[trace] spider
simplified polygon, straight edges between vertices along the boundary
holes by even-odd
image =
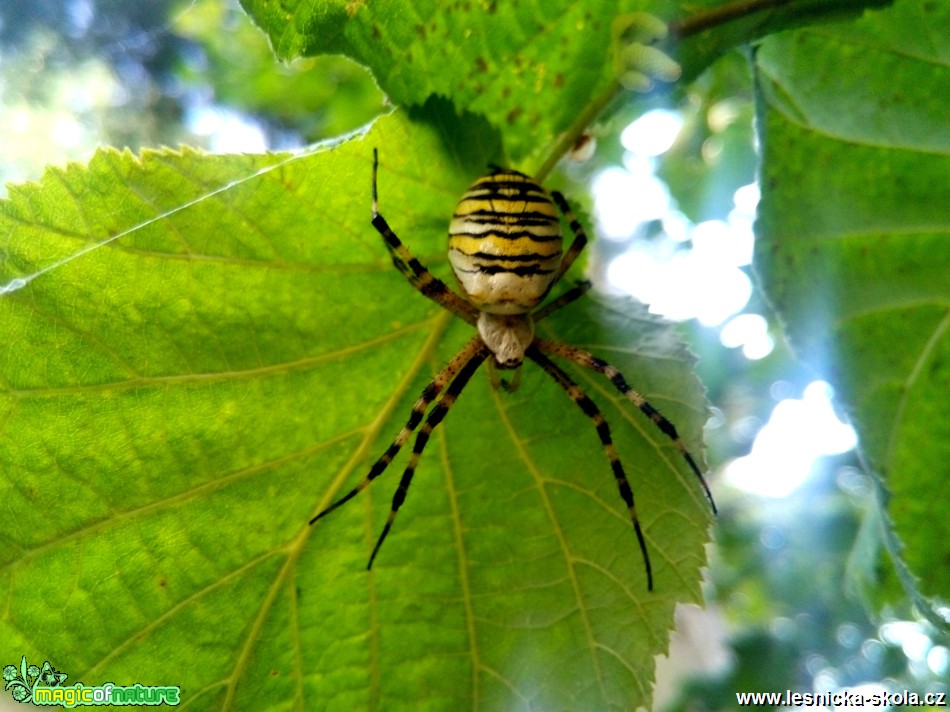
[[[433,430],[440,424],[476,370],[487,360],[493,387],[513,391],[518,387],[521,366],[526,357],[537,364],[559,385],[593,423],[611,467],[622,499],[626,505],[644,562],[648,591],[653,589],[652,565],[635,507],[633,492],[613,443],[607,421],[586,392],[547,355],[555,355],[602,374],[671,440],[698,480],[715,514],[715,502],[696,462],[680,438],[673,424],[631,387],[616,368],[592,354],[572,346],[535,337],[534,324],[582,296],[592,285],[582,281],[559,297],[536,310],[578,257],[589,239],[560,192],[548,192],[524,173],[495,167],[471,185],[458,204],[449,227],[449,260],[464,298],[451,290],[410,253],[378,211],[378,153],[374,148],[372,176],[372,224],[384,240],[394,264],[416,290],[476,328],[478,334],[429,382],[412,408],[408,421],[358,485],[309,520],[311,525],[350,500],[382,474],[421,423],[412,452],[392,500],[390,512],[366,566],[369,571],[407,495],[416,467]],[[572,230],[575,239],[564,254],[557,206]],[[500,378],[496,371],[515,371],[510,382]]]

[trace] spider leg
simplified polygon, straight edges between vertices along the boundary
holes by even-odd
[[[618,369],[590,353],[565,344],[536,339],[532,347],[562,357],[598,372],[608,378],[621,394],[625,396],[667,436],[684,458],[701,486],[710,504],[714,515],[718,512],[711,492],[693,456],[686,448],[674,425],[655,408],[639,393],[630,387]]]
[[[588,280],[584,280],[579,282],[569,290],[561,295],[556,299],[550,302],[536,312],[531,315],[535,323],[545,318],[554,312],[575,301],[592,288],[592,283]]]
[[[372,195],[372,225],[380,233],[391,255],[393,263],[400,272],[407,278],[411,285],[425,296],[469,323],[475,324],[477,320],[478,310],[451,290],[444,282],[433,275],[402,243],[383,217],[378,211],[378,195],[377,184],[378,152],[374,147]]]
[[[563,276],[571,266],[587,244],[588,238],[583,227],[574,215],[566,200],[560,192],[554,191],[550,195],[568,221],[575,238],[568,250],[564,255],[552,284],[556,284]],[[531,316],[535,322],[545,318],[554,312],[575,301],[590,289],[592,285],[588,280],[583,280],[556,299],[550,302]]]
[[[533,344],[527,350],[526,355],[544,369],[561,387],[593,423],[595,427],[613,471],[620,495],[627,507],[643,557],[649,591],[653,588],[652,568],[644,537],[635,508],[633,493],[619,457],[613,444],[608,424],[597,406],[587,395],[582,388],[573,381],[570,376],[541,352],[537,345]]]
[[[427,408],[438,396],[449,382],[457,376],[485,347],[480,338],[476,337],[467,344],[429,383],[413,406],[409,419],[385,452],[372,466],[368,474],[352,490],[320,512],[309,521],[311,525],[347,502],[368,486],[377,477],[383,473],[412,433],[418,427]],[[479,363],[485,357],[481,356]]]
[[[371,569],[375,558],[390,530],[399,509],[404,501],[420,458],[428,442],[431,433],[442,421],[474,373],[490,353],[487,347],[481,344],[481,348],[475,351],[464,364],[444,394],[429,414],[417,435],[411,455],[392,500],[391,509],[386,522],[369,559],[367,570]]]
[[[586,231],[574,215],[564,196],[559,191],[553,191],[550,195],[566,218],[575,237],[570,247],[563,257],[557,274],[554,280],[554,284],[561,279],[585,247],[588,241]]]

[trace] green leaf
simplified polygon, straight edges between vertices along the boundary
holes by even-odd
[[[468,111],[485,116],[494,128],[503,129],[507,154],[518,163],[530,155],[536,164],[541,154],[562,132],[583,130],[597,115],[589,116],[578,128],[574,126],[590,103],[601,103],[614,96],[617,86],[612,67],[612,20],[618,15],[642,7],[643,2],[604,0],[569,1],[555,0],[546,3],[458,2],[450,6],[434,0],[389,3],[288,1],[277,4],[263,0],[242,0],[243,7],[269,37],[276,54],[281,60],[317,54],[345,54],[368,67],[391,100],[398,105],[420,105],[434,95],[449,97],[457,111]]]
[[[948,475],[947,443],[950,439],[950,259],[946,236],[950,228],[950,134],[947,129],[946,97],[950,94],[950,8],[942,3],[898,2],[892,10],[868,14],[857,23],[781,35],[765,41],[756,56],[762,105],[760,109],[763,169],[757,264],[764,286],[785,321],[791,339],[801,356],[834,383],[859,432],[863,453],[870,468],[881,477],[888,494],[888,512],[905,546],[903,555],[923,594],[950,598],[950,526],[938,496]]]
[[[12,187],[0,210],[2,245],[0,316],[0,463],[0,597],[5,602],[0,627],[4,655],[44,659],[83,684],[178,684],[191,709],[629,709],[649,704],[655,655],[665,651],[676,602],[697,601],[710,515],[701,490],[671,442],[597,374],[565,366],[603,409],[634,489],[654,568],[655,590],[649,593],[633,530],[591,422],[540,369],[526,367],[522,387],[514,394],[493,391],[478,373],[432,438],[395,526],[370,573],[365,563],[387,514],[404,457],[349,504],[309,527],[309,518],[358,482],[397,432],[424,385],[472,335],[472,329],[414,291],[395,269],[369,220],[372,148],[380,148],[380,208],[414,253],[446,280],[445,228],[460,193],[483,168],[446,149],[448,133],[398,113],[378,121],[368,135],[295,155],[209,156],[194,152],[98,153],[88,165],[49,170],[40,183]],[[668,327],[629,302],[586,297],[538,325],[542,337],[567,340],[610,360],[677,425],[692,453],[700,455],[705,406],[689,358]],[[464,131],[475,145],[491,145],[474,123]]]
[[[212,85],[218,102],[265,116],[301,133],[310,141],[342,134],[364,124],[384,111],[383,98],[371,75],[346,57],[330,56],[297,61],[289,66],[275,62],[266,39],[248,20],[239,7],[219,0],[194,0],[185,12],[178,13],[173,20],[176,34],[200,43],[205,59],[200,63],[185,63],[178,71],[182,78],[199,86]]]
[[[693,80],[714,61],[731,49],[751,44],[774,33],[815,24],[857,18],[865,9],[890,5],[894,0],[783,0],[779,2],[747,2],[743,0],[689,0],[679,4],[680,11],[674,17],[671,28],[674,34],[684,40],[678,48],[677,55],[683,66],[683,80]]]
[[[404,106],[421,105],[433,96],[447,97],[457,110],[480,114],[502,133],[508,157],[534,174],[547,174],[550,145],[558,143],[557,158],[622,94],[615,73],[615,22],[632,13],[649,13],[671,24],[672,34],[660,47],[683,64],[688,78],[693,79],[726,50],[788,27],[859,13],[866,6],[884,4],[890,0],[800,0],[763,7],[745,2],[646,0],[550,0],[544,3],[452,2],[424,0],[372,3],[359,0],[240,0],[243,7],[268,37],[277,57],[284,60],[321,54],[343,54],[368,67],[392,102]]]

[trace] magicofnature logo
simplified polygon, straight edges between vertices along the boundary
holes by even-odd
[[[69,686],[63,684],[69,675],[53,668],[49,661],[44,662],[43,666],[29,665],[24,655],[19,667],[13,664],[4,666],[2,672],[6,690],[10,690],[14,699],[19,702],[43,706],[60,706],[70,708],[82,705],[151,706],[166,704],[174,706],[180,703],[180,686],[147,686],[136,683],[130,686],[118,686],[112,683],[94,686],[86,686],[79,682]]]
[[[61,685],[68,676],[64,673],[54,670],[49,662],[45,661],[42,668],[35,665],[27,665],[26,657],[23,655],[19,669],[14,665],[8,665],[3,668],[3,678],[6,682],[5,689],[12,690],[12,696],[16,701],[25,703],[33,701],[34,693],[41,683],[51,688]]]

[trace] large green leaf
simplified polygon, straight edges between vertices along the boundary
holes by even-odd
[[[779,2],[748,2],[729,0],[687,0],[678,4],[678,12],[663,15],[671,19],[671,30],[676,36],[685,40],[677,49],[676,55],[683,67],[683,79],[688,80],[694,79],[713,61],[732,48],[748,44],[777,32],[813,24],[858,17],[866,8],[890,5],[893,0],[783,0]]]
[[[786,323],[791,340],[804,358],[835,384],[858,429],[865,459],[889,492],[888,510],[905,548],[906,562],[924,594],[950,599],[950,525],[939,495],[950,472],[950,281],[950,134],[946,118],[950,88],[950,5],[904,1],[886,11],[869,13],[859,22],[777,36],[763,43],[756,56],[761,100],[763,194],[756,259],[763,283]]]
[[[433,96],[448,97],[457,110],[478,113],[502,133],[507,156],[534,174],[548,172],[551,144],[559,143],[558,158],[619,94],[614,62],[617,36],[625,23],[615,24],[619,17],[644,11],[671,23],[672,34],[659,45],[683,63],[687,77],[692,79],[726,50],[784,28],[860,12],[863,7],[882,4],[890,0],[797,0],[772,4],[725,2],[721,0],[549,0],[543,3],[479,2],[442,2],[438,0],[396,0],[384,3],[356,2],[349,0],[241,0],[242,6],[267,35],[277,56],[285,60],[320,54],[345,54],[369,68],[386,94],[398,105],[420,105]]]
[[[383,90],[399,105],[419,105],[434,95],[449,97],[457,109],[485,115],[495,127],[505,129],[505,144],[512,159],[520,160],[533,152],[536,159],[557,136],[574,124],[592,98],[605,93],[611,97],[616,83],[612,73],[611,28],[613,18],[636,3],[611,0],[588,0],[579,3],[560,0],[544,3],[469,2],[448,4],[432,0],[420,2],[354,3],[338,0],[315,2],[292,0],[278,4],[263,0],[243,0],[242,5],[269,36],[276,55],[283,59],[316,54],[345,54],[370,68]]]
[[[372,147],[379,147],[381,208],[411,248],[445,278],[444,231],[454,202],[482,167],[446,149],[446,135],[398,113],[378,121],[367,136],[297,155],[209,156],[193,152],[98,153],[88,165],[48,171],[40,183],[13,187],[0,209],[1,283],[0,412],[0,600],[0,663],[48,659],[74,683],[179,684],[189,709],[630,709],[649,703],[655,654],[665,651],[676,601],[697,601],[710,513],[700,489],[669,440],[596,374],[569,369],[604,410],[634,487],[654,569],[656,590],[649,592],[633,532],[592,424],[542,371],[527,367],[520,391],[504,395],[478,373],[433,438],[394,529],[370,573],[364,566],[388,509],[399,471],[388,472],[354,500],[311,528],[307,520],[359,480],[397,431],[423,386],[473,331],[415,292],[395,269],[369,220]],[[587,297],[538,325],[543,336],[574,342],[612,361],[677,424],[695,454],[706,409],[690,363],[668,328],[630,303]],[[473,155],[493,143],[468,126]]]

